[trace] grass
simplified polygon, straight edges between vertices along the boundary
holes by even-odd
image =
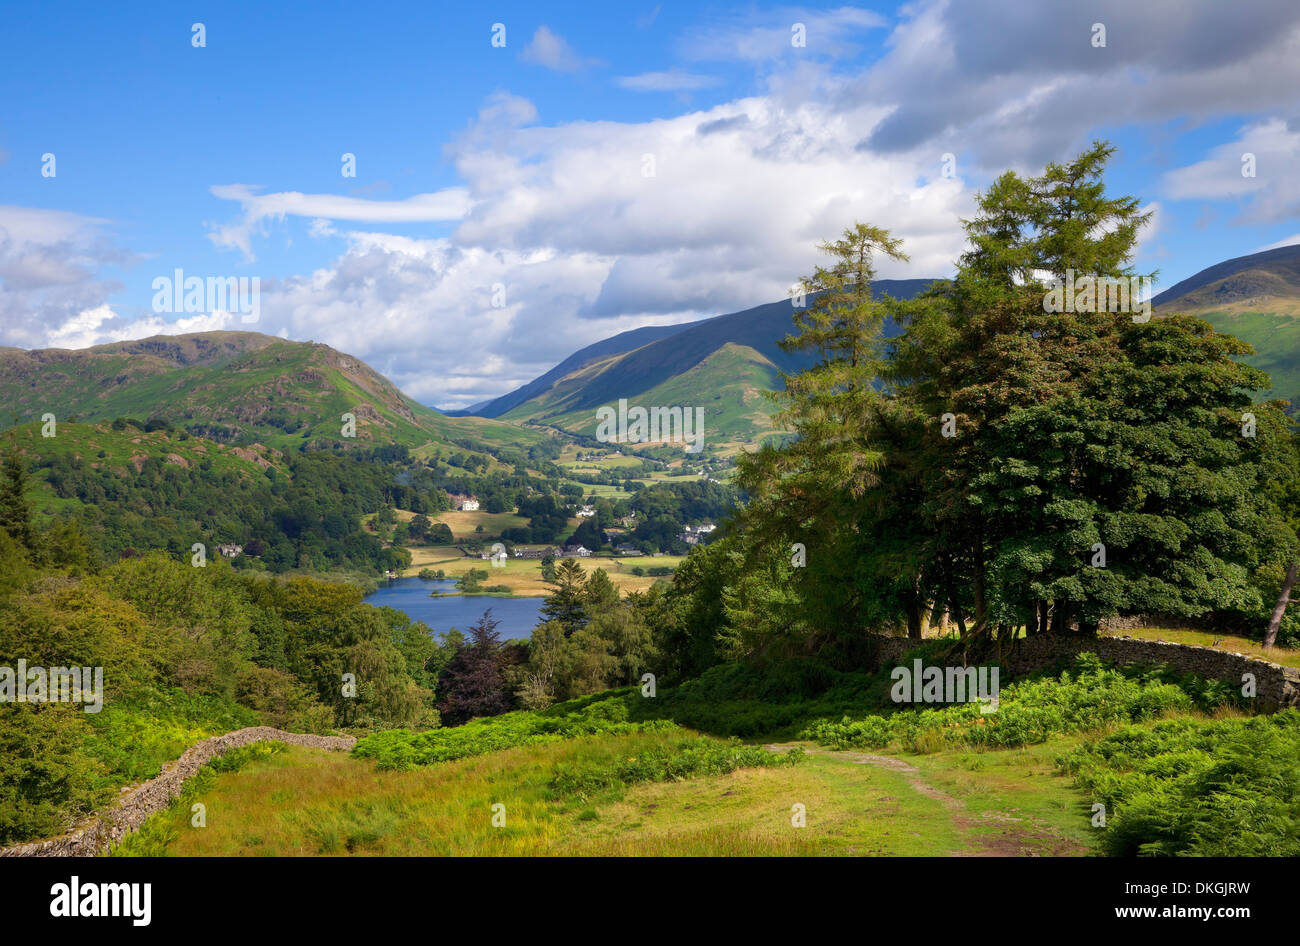
[[[692,736],[683,733],[642,733],[588,736],[564,742],[526,746],[406,771],[379,771],[371,761],[296,746],[215,778],[195,800],[207,805],[207,827],[190,828],[189,801],[157,816],[148,831],[165,838],[164,853],[183,856],[450,855],[926,855],[966,853],[1083,853],[1091,849],[1084,800],[1047,762],[1052,747],[985,753],[939,753],[920,760],[924,782],[904,770],[861,763],[853,753],[813,754],[794,767],[741,769],[728,774],[634,785],[591,799],[555,797],[556,768],[599,764],[648,753]],[[794,805],[805,806],[806,827],[791,824]],[[505,826],[492,826],[493,805],[504,805]]]
[[[645,701],[633,687],[419,734],[398,729],[366,736],[348,758],[300,749],[252,761],[244,772],[209,773],[171,809],[151,820],[127,853],[325,855],[874,855],[1049,856],[1100,853],[1293,853],[1300,769],[1295,766],[1296,710],[1262,718],[1243,715],[1225,685],[1159,669],[1107,668],[1087,654],[1062,671],[1029,676],[1002,688],[999,711],[987,718],[971,704],[899,709],[880,703],[881,674],[837,674],[807,660],[776,668],[720,668]],[[697,729],[763,736],[839,706],[856,714],[812,721],[804,741],[768,747],[701,736]],[[194,800],[208,805],[208,827],[191,830],[186,818]],[[1111,817],[1105,832],[1092,826],[1093,805],[1100,797]]]

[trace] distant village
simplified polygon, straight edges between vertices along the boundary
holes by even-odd
[[[600,530],[600,535],[608,549],[607,553],[622,557],[660,557],[667,554],[661,551],[648,552],[627,540],[637,524],[636,513],[618,518],[618,527]],[[560,545],[523,546],[511,544],[510,556],[515,559],[528,560],[575,558],[588,558],[598,553],[579,542],[570,542]],[[685,525],[675,537],[686,546],[697,546],[717,529],[714,523],[706,522],[698,525]],[[224,543],[216,546],[218,553],[225,558],[233,559],[246,554],[250,557],[258,557],[262,551],[261,543],[254,541],[248,549],[238,543]],[[481,510],[480,500],[473,495],[449,492],[448,497],[453,510],[461,512],[476,512]],[[492,559],[492,551],[479,548],[481,540],[476,540],[467,547],[460,546],[465,555],[475,555],[484,560]],[[574,514],[580,520],[590,519],[598,515],[594,503],[582,503]],[[398,577],[397,571],[387,570],[383,576],[389,580]]]

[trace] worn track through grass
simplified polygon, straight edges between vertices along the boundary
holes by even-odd
[[[984,812],[982,818],[974,818],[963,801],[927,782],[919,768],[898,757],[856,751],[815,749],[804,746],[806,754],[842,759],[852,764],[882,767],[900,773],[915,792],[942,804],[963,842],[963,849],[953,853],[955,857],[1040,856],[1033,841],[1042,841],[1044,833],[1060,842],[1060,848],[1050,852],[1065,855],[1086,853],[1083,847],[1061,835],[1049,826],[1038,823],[1032,817],[1020,818],[1004,812]],[[991,820],[1009,825],[1020,823],[1037,833],[1031,835],[1017,831],[992,837],[981,836],[980,829]],[[796,744],[765,744],[764,749],[779,753],[787,751]]]

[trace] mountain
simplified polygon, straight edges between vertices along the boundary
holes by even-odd
[[[1274,396],[1300,403],[1300,245],[1292,245],[1232,259],[1207,268],[1156,295],[1152,301],[1156,316],[1182,312],[1205,319],[1219,331],[1232,334],[1251,344],[1257,353],[1244,359],[1248,363],[1269,373],[1272,378]]]
[[[787,300],[686,324],[645,328],[617,335],[576,352],[546,374],[481,408],[480,415],[519,422],[546,425],[589,436],[596,432],[596,408],[626,399],[630,405],[704,407],[707,445],[726,451],[771,434],[770,405],[762,394],[780,387],[780,372],[795,373],[814,362],[812,354],[783,352],[777,343],[793,330],[791,301]],[[932,283],[932,279],[879,280],[872,285],[878,293],[897,299],[911,299]]]
[[[414,449],[474,445],[484,449],[541,442],[543,434],[479,417],[452,418],[419,404],[357,358],[318,343],[290,341],[252,332],[210,332],[119,342],[80,350],[48,349],[44,350],[0,349],[0,405],[18,421],[31,421],[51,412],[58,420],[105,421],[120,417],[157,420],[221,442],[247,444],[255,441],[284,451],[314,441],[371,446],[398,444]],[[344,413],[355,415],[355,441],[342,437]]]
[[[668,326],[648,326],[624,332],[595,343],[576,352],[544,374],[508,394],[476,405],[462,412],[449,412],[455,414],[498,417],[530,399],[543,394],[552,386],[571,373],[600,358],[623,354],[654,341],[674,335],[697,323],[682,323]]]

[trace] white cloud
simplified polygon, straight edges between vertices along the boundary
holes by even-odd
[[[105,336],[101,328],[105,322],[118,318],[110,306],[105,304],[92,309],[87,309],[71,317],[64,323],[48,333],[47,343],[50,347],[76,349],[92,346]]]
[[[242,217],[232,223],[210,227],[208,236],[216,246],[239,248],[248,260],[252,260],[251,238],[254,232],[261,231],[266,221],[291,216],[314,218],[325,221],[341,220],[380,223],[406,223],[456,220],[464,216],[470,207],[465,188],[450,188],[394,201],[378,201],[348,196],[291,192],[258,194],[256,188],[240,184],[211,186],[210,192],[220,199],[238,201],[243,209]],[[320,223],[313,223],[314,230],[320,231]]]
[[[1089,5],[1066,10],[1034,0],[932,0],[902,7],[903,19],[888,37],[886,54],[845,91],[848,98],[886,104],[892,113],[864,139],[863,147],[879,153],[922,149],[956,153],[972,166],[989,173],[1009,167],[1033,169],[1084,147],[1100,129],[1179,120],[1190,123],[1238,114],[1295,113],[1294,89],[1300,84],[1300,6],[1265,0],[1242,0],[1233,6],[1205,5],[1191,9],[1179,0],[1094,0]],[[1092,23],[1105,23],[1107,46],[1092,47]]]
[[[1246,205],[1235,222],[1256,224],[1281,222],[1300,215],[1300,178],[1296,175],[1300,164],[1300,126],[1290,130],[1286,122],[1276,117],[1247,126],[1236,140],[1214,147],[1203,161],[1166,173],[1164,187],[1175,199],[1243,200]]]
[[[538,27],[529,43],[521,54],[521,59],[555,71],[566,72],[577,72],[589,66],[598,64],[597,60],[583,60],[564,38],[555,33],[544,25]]]
[[[121,284],[99,274],[104,267],[129,265],[137,258],[117,245],[105,232],[107,221],[63,211],[0,205],[0,343],[33,348],[45,343],[51,326],[72,325],[70,337],[75,337],[76,320],[84,313],[98,310]]]
[[[446,407],[465,406],[526,382],[578,348],[648,322],[663,324],[703,318],[785,297],[790,286],[820,260],[815,244],[860,219],[888,226],[907,241],[913,264],[881,263],[882,278],[947,274],[962,241],[957,218],[971,211],[970,194],[960,180],[917,179],[917,156],[874,157],[855,150],[858,140],[885,112],[866,104],[844,114],[812,101],[794,109],[760,97],[666,119],[639,123],[579,122],[550,127],[530,124],[537,116],[530,103],[516,97],[497,97],[447,150],[468,189],[470,210],[450,236],[433,240],[354,229],[342,256],[311,274],[263,285],[261,331],[289,330],[289,337],[316,339],[363,358],[420,400]],[[655,155],[655,177],[642,176],[645,154]],[[504,288],[504,306],[493,308],[493,290]]]
[[[693,91],[716,86],[720,80],[715,77],[691,73],[676,69],[667,71],[642,73],[638,75],[618,77],[615,81],[620,87],[634,91],[651,92]]]
[[[854,7],[843,7],[831,10],[811,10],[795,6],[748,15],[739,21],[722,22],[689,31],[678,44],[685,58],[704,61],[726,61],[733,60],[759,62],[795,55],[817,58],[837,58],[852,55],[860,50],[860,46],[847,38],[865,31],[889,26],[887,20],[876,12]],[[796,24],[802,24],[805,45],[797,48],[792,41],[796,34]]]
[[[242,324],[237,316],[225,311],[198,314],[168,321],[153,315],[126,322],[107,303],[98,307],[77,313],[62,324],[47,332],[43,347],[78,349],[115,341],[134,340],[160,335],[175,335],[235,329],[258,328]]]
[[[1261,247],[1252,252],[1263,252],[1269,250],[1300,244],[1300,232],[1290,236]]]

